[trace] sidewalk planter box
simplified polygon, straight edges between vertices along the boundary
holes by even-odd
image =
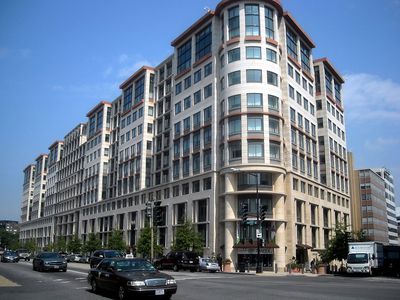
[[[327,274],[327,265],[325,264],[321,264],[317,266],[317,274]]]
[[[232,263],[231,260],[225,259],[227,260],[223,261],[223,272],[230,272],[232,271],[231,264]]]

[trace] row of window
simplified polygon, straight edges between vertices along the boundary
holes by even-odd
[[[260,134],[264,132],[264,119],[267,119],[262,115],[248,115],[247,118],[247,132],[252,133],[258,133]],[[243,126],[242,123],[242,116],[237,116],[228,118],[228,132],[229,136],[238,135],[242,135]],[[280,121],[278,117],[268,116],[268,126],[270,135],[275,135],[280,136]],[[221,137],[224,138],[225,134],[224,124],[222,124],[221,129]]]
[[[349,208],[349,199],[340,196],[330,192],[325,193],[325,190],[321,188],[318,188],[318,186],[313,186],[312,184],[308,184],[304,181],[300,180],[297,178],[293,178],[292,185],[293,190],[295,191],[299,191],[310,196],[313,196],[322,200],[325,200],[325,195],[327,201],[339,205],[343,207]]]
[[[202,101],[202,90],[200,89],[193,94],[193,103],[192,101],[192,97],[188,96],[181,101],[175,103],[175,115],[178,115],[181,111],[182,113],[182,107],[183,105],[183,110],[186,110],[192,107],[192,105],[195,105]],[[204,100],[212,96],[212,84],[210,84],[203,88],[203,92]]]
[[[262,59],[262,48],[257,46],[248,46],[245,48],[246,52],[246,59]],[[241,51],[240,47],[239,47],[228,51],[227,56],[227,62],[230,63],[241,60]],[[271,49],[267,48],[266,49],[266,53],[265,58],[266,60],[275,63],[278,63],[277,52]],[[220,58],[221,64],[221,68],[223,68],[225,64],[225,57],[223,54]]]
[[[192,121],[193,123],[193,128],[195,129],[199,128],[202,124],[201,115],[201,111],[194,113],[193,116],[189,116],[182,121],[183,122],[180,121],[174,124],[174,136],[176,137],[180,136],[182,132],[181,129],[183,126],[183,133],[186,133],[191,130],[192,126]],[[207,124],[207,123],[211,122],[212,116],[212,106],[209,106],[204,109],[203,110],[203,124]]]
[[[179,95],[182,91],[187,89],[191,87],[192,85],[192,77],[188,75],[184,80],[180,82],[175,85],[175,95]],[[193,73],[193,85],[194,84],[198,83],[202,78],[202,70],[201,68],[199,69]],[[211,62],[204,66],[204,78],[205,78],[212,74],[212,62]]]
[[[263,93],[248,93],[244,96],[246,97],[247,108],[263,108]],[[228,111],[230,112],[236,110],[241,111],[242,99],[241,101],[242,95],[240,94],[236,94],[228,97]],[[279,98],[273,95],[268,95],[268,109],[274,111],[279,112],[280,108]],[[224,116],[225,114],[225,100],[221,100],[221,115]]]
[[[297,126],[302,129],[304,128],[304,129],[307,134],[311,134],[311,136],[316,137],[316,125],[310,122],[307,118],[303,117],[303,115],[299,113],[297,113]],[[292,124],[296,124],[296,111],[295,109],[291,107],[290,110],[290,119],[292,123]]]
[[[186,154],[190,153],[190,146],[192,143],[192,148],[193,150],[198,149],[200,149],[201,145],[201,134],[202,132],[203,146],[207,145],[211,145],[212,141],[211,140],[211,126],[208,126],[201,130],[198,130],[190,134],[185,135],[182,139],[178,139],[174,141],[174,156],[177,157],[181,155],[181,153],[185,155]]]
[[[302,97],[301,93],[297,91],[289,84],[289,97],[292,99],[297,101],[298,104],[303,107],[306,111],[310,112],[310,114],[314,116],[315,114],[315,106],[311,103],[304,97]],[[295,98],[295,93],[296,95],[296,99]]]
[[[195,153],[190,156],[183,157],[182,159],[178,159],[173,161],[173,178],[175,179],[179,178],[182,173],[182,177],[186,177],[190,175],[190,169],[192,174],[192,175],[200,173],[201,161],[203,166],[203,172],[211,170],[211,154],[212,152],[210,148],[201,152]]]
[[[137,109],[130,114],[126,117],[122,119],[121,120],[121,129],[125,129],[124,128],[142,117],[143,117],[144,108],[143,107],[139,107],[141,108]],[[153,116],[154,114],[154,107],[152,106],[148,106],[148,116]]]
[[[311,159],[302,154],[299,154],[297,151],[293,150],[292,153],[292,166],[295,171],[299,169],[302,174],[305,174],[307,169],[307,175],[310,177],[315,176],[313,177],[317,180],[319,176],[318,165],[317,161],[314,161]]]
[[[256,140],[247,140],[247,151],[247,157],[249,160],[254,159],[264,159],[265,155],[264,154],[264,141]],[[242,159],[242,152],[243,152],[242,148],[243,146],[242,141],[235,141],[233,142],[229,142],[228,147],[228,157],[230,161],[234,160],[238,160]],[[281,151],[280,147],[281,147],[280,143],[278,142],[269,141],[269,155],[271,161],[281,161]],[[223,155],[224,148],[221,148],[222,154],[222,158],[224,161],[224,153]]]
[[[314,95],[314,89],[312,83],[309,83],[305,77],[301,77],[300,72],[294,70],[293,66],[289,63],[288,64],[288,74],[291,78],[295,79],[296,83],[300,86],[312,96]]]
[[[246,82],[249,83],[261,83],[263,82],[262,75],[262,70],[260,69],[247,69],[246,72]],[[239,70],[240,71],[236,71],[229,73],[228,74],[228,86],[232,86],[234,85],[241,84],[241,71]],[[271,85],[278,86],[278,74],[275,73],[271,71],[267,71],[267,83]]]

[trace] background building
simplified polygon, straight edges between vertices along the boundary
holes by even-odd
[[[37,158],[31,222],[27,217],[22,225],[21,240],[35,239],[41,247],[48,242],[49,233],[53,232],[53,241],[64,237],[68,240],[76,233],[85,240],[89,233],[98,233],[105,246],[113,229],[122,229],[127,244],[134,246],[146,221],[146,202],[160,200],[163,212],[161,225],[157,229],[158,242],[168,251],[173,243],[176,229],[189,219],[203,238],[203,255],[221,254],[236,264],[248,259],[253,268],[256,261],[257,231],[259,235],[263,268],[283,270],[293,257],[300,263],[307,263],[326,247],[333,228],[339,223],[350,225],[350,205],[343,102],[341,91],[344,80],[327,58],[313,60],[312,50],[316,45],[289,13],[284,13],[279,0],[247,1],[220,1],[214,11],[209,11],[172,42],[174,53],[154,68],[144,66],[120,85],[121,95],[111,103],[102,101],[87,114],[88,122],[77,127],[65,137],[62,148],[50,149],[51,163],[51,192],[46,192],[47,154]],[[246,204],[249,209],[247,221],[243,222],[243,208]],[[263,220],[257,225],[257,213],[263,208]],[[51,224],[47,231],[42,229],[44,224]]]

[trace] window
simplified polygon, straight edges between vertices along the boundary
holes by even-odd
[[[289,97],[293,99],[294,99],[295,90],[294,89],[290,84],[289,87]]]
[[[241,134],[241,118],[239,117],[234,117],[229,119],[229,135],[232,135]]]
[[[204,179],[203,180],[203,190],[211,190],[211,183],[212,185],[211,177],[209,177]]]
[[[212,117],[212,106],[210,106],[204,109],[204,123],[210,122]]]
[[[277,97],[272,95],[268,95],[268,106],[270,110],[274,110],[279,111],[279,98]]]
[[[179,114],[181,111],[181,102],[179,102],[175,104],[175,115]]]
[[[184,119],[183,122],[183,128],[184,132],[186,132],[190,130],[190,123],[191,119],[192,118],[188,117]]]
[[[263,158],[264,156],[264,145],[262,141],[248,141],[248,158],[250,159],[259,158]]]
[[[291,122],[295,123],[296,121],[296,111],[292,108],[290,108],[290,116]]]
[[[191,107],[191,97],[189,96],[185,98],[184,101],[184,110],[185,110]]]
[[[184,88],[185,90],[191,86],[191,76],[190,76],[184,79]]]
[[[310,68],[310,49],[304,45],[305,44],[301,42],[300,44],[301,56],[301,63],[302,67],[306,72],[311,73]]]
[[[239,10],[239,6],[232,7],[234,8],[229,9],[228,14],[229,20],[228,18],[229,34],[229,39],[231,39],[240,35],[240,29]]]
[[[189,161],[189,157],[184,157],[182,163],[182,168],[183,176],[188,176],[189,174],[189,169],[190,165]],[[182,185],[183,191],[182,195],[183,194],[188,194],[188,188],[189,190],[188,184],[184,184]],[[187,189],[184,187],[187,185]],[[187,190],[187,192],[185,191]]]
[[[206,77],[210,75],[211,73],[212,75],[212,64],[211,62],[209,63],[208,64],[204,66],[204,77]]]
[[[212,96],[212,84],[207,85],[204,89],[204,97],[205,99],[211,96]]]
[[[184,44],[182,46],[178,48],[177,55],[177,74],[178,74],[187,69],[190,68],[191,64],[191,59],[192,43],[191,39]]]
[[[174,124],[174,132],[175,136],[179,136],[181,132],[181,124],[182,123],[178,122]]]
[[[294,69],[293,68],[289,63],[288,66],[288,75],[293,78],[294,74]]]
[[[192,163],[193,173],[198,173],[200,170],[200,153],[197,153],[193,155],[192,159]]]
[[[272,62],[277,63],[277,55],[276,51],[267,48],[266,51],[266,55],[267,61],[271,61]]]
[[[237,109],[241,109],[241,95],[235,95],[228,98],[228,103],[229,111]]]
[[[332,75],[326,70],[325,69],[325,74],[326,88],[328,93],[331,94],[332,94]]]
[[[174,141],[174,156],[179,156],[180,154],[180,140],[176,140],[178,141]]]
[[[176,84],[175,89],[175,94],[178,95],[182,92],[182,82],[180,82]]]
[[[196,71],[193,76],[194,76],[193,82],[194,80],[194,84],[200,81],[202,77],[201,70],[202,69],[200,69]]]
[[[229,143],[229,159],[231,160],[240,159],[242,156],[241,146],[241,142],[239,141],[235,142],[233,142]]]
[[[276,73],[269,71],[267,71],[267,83],[273,85],[278,86],[278,75]]]
[[[263,106],[262,95],[263,94],[257,93],[248,93],[247,96],[247,106],[250,107],[261,107]]]
[[[240,60],[240,48],[236,48],[234,49],[233,49],[229,51],[228,52],[228,63],[232,63],[232,62]]]
[[[126,111],[131,108],[132,104],[132,93],[133,89],[131,85],[130,87],[125,90],[124,91],[124,96],[123,111]]]
[[[273,117],[269,117],[269,133],[273,135],[278,135],[280,134],[279,119]]]
[[[196,104],[200,102],[201,102],[201,90],[198,90],[198,91],[194,93],[193,98],[194,96],[194,104]]]
[[[287,29],[286,40],[287,38],[287,49],[288,55],[297,61],[298,57],[297,52],[297,37],[291,30]]]
[[[246,70],[246,81],[249,83],[255,82],[260,83],[262,82],[262,71],[260,70],[256,70],[252,69],[250,70]]]
[[[186,154],[189,152],[190,148],[190,135],[188,135],[184,137],[183,142],[183,153]]]
[[[203,166],[204,170],[206,170],[210,169],[211,165],[211,150],[207,150],[203,151]]]
[[[246,36],[259,36],[260,34],[259,21],[259,6],[256,4],[246,4],[245,7],[245,16],[246,32]]]
[[[280,144],[275,142],[270,142],[270,158],[271,160],[280,161]]]
[[[247,118],[247,128],[248,132],[262,132],[263,130],[263,117],[261,116],[253,116]]]
[[[208,145],[211,144],[211,126],[209,126],[205,128],[203,134],[203,143],[204,145]]]
[[[232,72],[228,74],[228,85],[230,86],[234,85],[242,83],[241,82],[241,78],[240,78],[241,76],[240,71],[234,71],[236,72]]]
[[[198,149],[200,146],[200,131],[198,131],[194,133],[193,136],[193,142],[192,140],[193,145],[193,149]]]
[[[143,76],[135,82],[135,104],[143,100],[144,96],[144,90],[145,76]]]
[[[267,38],[274,39],[274,13],[272,9],[268,7],[265,7],[265,33]]]
[[[211,23],[196,35],[196,61],[200,60],[202,58],[210,53],[211,53],[212,37]]]
[[[193,127],[196,128],[200,127],[201,123],[201,114],[202,113],[198,112],[194,114],[193,117]]]
[[[261,48],[259,47],[255,47],[251,46],[253,47],[246,47],[246,59],[261,59]]]

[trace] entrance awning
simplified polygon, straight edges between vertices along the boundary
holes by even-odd
[[[296,248],[301,249],[305,249],[305,250],[309,249],[313,249],[313,247],[309,245],[305,244],[296,244]]]
[[[240,242],[236,244],[232,247],[234,248],[249,249],[253,249],[257,248],[257,242],[249,243],[251,242],[241,243]],[[280,247],[276,244],[272,242],[269,242],[269,243],[262,245],[260,245],[260,248],[264,248],[271,249],[279,248]]]

